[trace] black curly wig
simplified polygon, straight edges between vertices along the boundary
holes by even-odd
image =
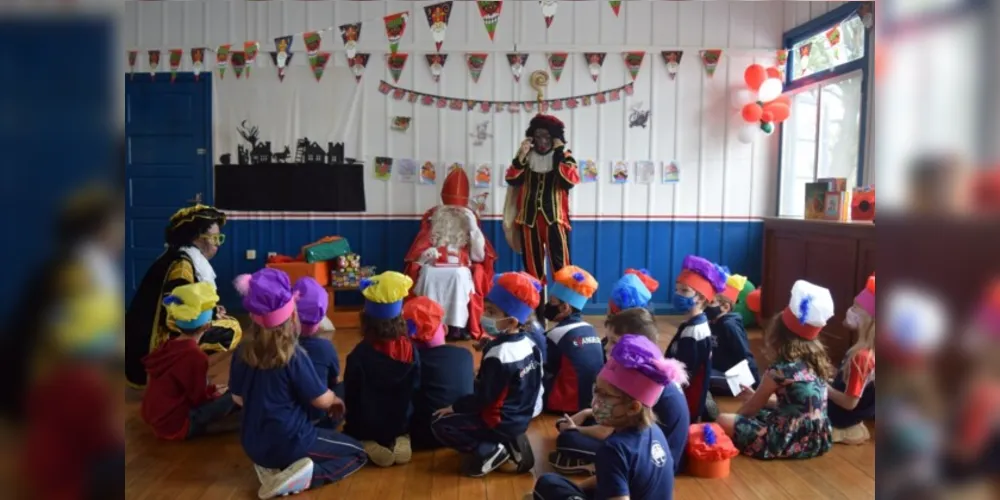
[[[209,230],[213,224],[218,224],[220,228],[226,224],[226,215],[215,208],[203,205],[197,205],[180,210],[172,216],[165,232],[165,241],[170,247],[177,248],[191,244]]]
[[[531,120],[525,136],[529,138],[534,137],[535,130],[541,128],[548,130],[550,135],[553,140],[557,139],[561,141],[565,144],[566,140],[564,135],[565,131],[565,126],[563,122],[556,117],[551,115],[538,114]]]

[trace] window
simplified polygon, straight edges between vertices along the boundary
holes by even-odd
[[[857,12],[858,4],[848,4],[786,34],[785,45],[790,54],[786,87],[792,98],[792,113],[781,129],[781,136],[778,213],[782,216],[800,217],[804,215],[805,185],[819,178],[846,178],[849,189],[859,184],[864,146],[863,125],[867,107],[866,77],[869,60],[867,30]]]

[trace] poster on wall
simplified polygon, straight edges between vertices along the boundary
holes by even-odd
[[[664,164],[663,169],[662,182],[666,184],[679,182],[679,163],[675,160]]]
[[[396,177],[400,182],[413,184],[418,182],[418,163],[412,159],[406,158],[404,159],[400,159],[395,162]]]
[[[629,179],[630,172],[629,165],[627,161],[620,160],[612,162],[611,167],[611,184],[627,184]]]
[[[419,183],[426,185],[433,185],[436,183],[437,175],[435,162],[427,161],[422,164],[419,173]]]
[[[481,163],[477,165],[474,178],[474,184],[476,188],[487,188],[491,185],[492,175],[492,164],[488,163]]]
[[[599,170],[596,162],[591,159],[587,159],[579,162],[578,167],[580,171],[580,176],[583,183],[592,183],[597,182],[599,175]]]
[[[375,157],[373,166],[375,179],[382,181],[389,181],[391,177],[393,163],[393,159],[388,157]]]
[[[636,182],[639,184],[652,184],[656,177],[656,166],[655,162],[646,160],[648,161],[639,161],[635,162],[635,166]]]

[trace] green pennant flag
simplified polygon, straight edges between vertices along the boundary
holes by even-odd
[[[330,52],[318,52],[317,54],[309,58],[310,66],[317,81],[320,81],[330,57]]]
[[[216,63],[219,73],[220,79],[224,78],[225,70],[229,63],[231,44],[224,44],[219,46],[216,52]]]
[[[624,62],[634,82],[641,68],[645,53],[644,51],[631,51],[624,54]]]
[[[394,54],[387,55],[387,64],[394,81],[398,83],[399,78],[404,67],[408,57],[408,53],[398,53]]]
[[[502,8],[503,1],[477,1],[479,10],[490,39],[492,42],[494,39],[496,30]]]
[[[616,17],[618,17],[620,13],[620,10],[622,2],[621,0],[610,0],[609,3]]]
[[[549,53],[548,61],[551,72],[556,82],[558,82],[565,67],[566,62],[568,58],[568,53],[564,52]]]
[[[408,12],[401,12],[384,17],[386,34],[390,44],[390,53],[396,55],[399,43],[405,31],[408,16]]]

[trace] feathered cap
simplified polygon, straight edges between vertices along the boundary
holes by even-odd
[[[548,115],[540,113],[533,117],[526,132],[526,137],[533,137],[535,130],[541,128],[548,130],[552,139],[558,139],[565,143],[565,135],[564,137],[565,126],[563,122],[553,115]]]
[[[815,340],[835,312],[833,299],[828,289],[813,284],[803,280],[799,280],[794,283],[791,293],[790,303],[782,312],[781,318],[785,326],[794,333],[805,340]]]
[[[466,207],[469,203],[470,183],[467,174],[463,168],[452,168],[446,177],[442,187],[441,198],[444,205]]]
[[[323,319],[326,315],[329,304],[329,295],[325,288],[312,277],[300,277],[294,286],[292,291],[299,294],[297,308],[302,328],[302,334],[307,335],[316,333]]]
[[[598,288],[598,282],[586,271],[576,266],[566,266],[553,274],[554,282],[549,291],[554,297],[568,304],[578,310],[582,310]]]
[[[652,297],[652,293],[643,282],[640,277],[635,274],[626,274],[617,281],[612,289],[609,300],[609,313],[616,314],[626,309],[635,308],[642,308],[647,306]]]
[[[659,287],[659,282],[653,278],[647,269],[634,269],[630,268],[625,271],[625,275],[634,275],[640,279],[650,293],[655,293]]]
[[[716,265],[706,259],[689,254],[683,261],[682,270],[676,281],[693,289],[709,301],[713,300],[716,294],[724,292],[726,285],[726,276]]]
[[[855,304],[865,311],[870,317],[874,319],[876,315],[875,298],[875,276],[873,275],[868,278],[865,288],[855,297]]]
[[[948,314],[943,303],[937,296],[917,288],[901,287],[890,289],[886,302],[886,327],[880,330],[876,339],[880,354],[885,353],[898,362],[920,361],[938,348],[944,340],[949,321]]]
[[[436,301],[425,296],[419,296],[405,302],[403,308],[403,317],[406,322],[409,336],[413,341],[432,347],[444,344],[445,340],[445,330],[443,322],[444,310]]]
[[[734,274],[725,266],[717,265],[717,267],[726,278],[725,289],[721,295],[733,304],[737,303],[740,295],[748,280],[745,276]]]
[[[689,432],[687,448],[687,472],[693,476],[707,478],[724,478],[729,476],[731,459],[739,454],[739,450],[735,446],[732,441],[718,424],[710,423],[706,424],[692,424],[689,428]]]
[[[364,313],[375,319],[390,319],[398,317],[402,314],[403,299],[408,295],[413,283],[412,279],[408,276],[394,271],[388,271],[368,279],[362,279],[359,287],[365,299]]]
[[[257,271],[251,275],[243,274],[234,279],[234,286],[243,297],[242,303],[253,321],[264,328],[273,328],[281,325],[288,321],[294,313],[298,294],[293,292],[288,275],[284,272],[273,268],[265,268]]]
[[[172,215],[165,231],[165,239],[167,243],[173,246],[187,245],[196,239],[213,224],[224,226],[226,222],[226,217],[224,213],[211,206],[196,204],[196,205],[180,209]]]
[[[623,336],[613,349],[606,364],[599,374],[599,377],[649,407],[654,406],[658,401],[666,384],[686,385],[688,380],[685,365],[677,360],[665,359],[658,346],[646,337],[639,335],[628,334]]]
[[[509,272],[495,276],[493,286],[487,295],[486,299],[495,305],[505,313],[517,319],[519,323],[524,324],[538,306],[540,302],[541,283],[533,277],[523,272]]]
[[[162,300],[169,317],[173,319],[177,327],[183,330],[195,330],[211,322],[214,309],[219,300],[215,287],[205,281],[177,287]]]

